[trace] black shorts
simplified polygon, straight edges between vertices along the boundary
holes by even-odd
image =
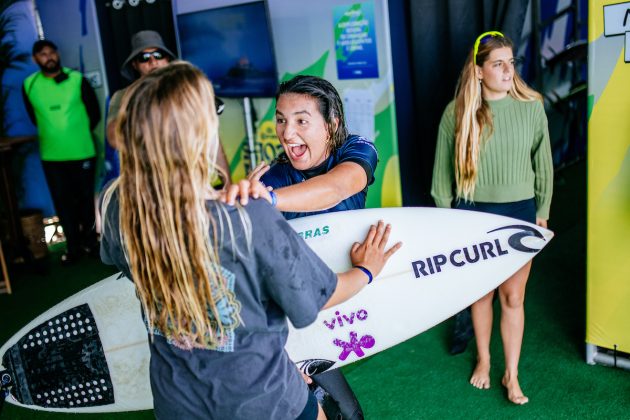
[[[514,202],[502,203],[468,202],[461,200],[457,202],[454,208],[458,209],[485,212],[510,217],[535,224],[536,222],[536,209],[535,198],[528,199]]]
[[[306,404],[302,412],[295,420],[313,420],[317,419],[319,409],[317,400],[313,392],[309,390],[308,392],[308,396]]]

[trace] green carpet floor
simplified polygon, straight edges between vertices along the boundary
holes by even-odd
[[[550,244],[535,260],[528,286],[526,305],[526,327],[519,376],[523,390],[531,398],[528,405],[517,407],[507,402],[500,380],[504,366],[497,321],[491,347],[493,354],[492,386],[490,390],[478,390],[467,384],[475,359],[474,342],[462,355],[450,356],[447,352],[451,321],[446,322],[404,343],[370,358],[343,368],[360,401],[368,419],[486,419],[490,418],[559,419],[630,419],[630,372],[608,367],[586,365],[584,361],[585,301],[585,163],[581,162],[562,170],[556,177],[550,225],[557,235]],[[73,267],[61,267],[53,254],[48,273],[42,274],[32,267],[15,268],[12,274],[13,296],[0,295],[0,343],[4,342],[31,319],[64,298],[113,272],[95,260],[86,260]],[[71,415],[31,411],[4,404],[0,419],[64,419],[73,418],[110,419],[153,419],[151,411],[97,415]]]

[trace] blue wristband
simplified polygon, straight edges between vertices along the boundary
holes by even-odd
[[[272,207],[276,207],[277,205],[277,196],[275,192],[273,191],[269,191],[269,194],[271,198],[271,203]]]
[[[373,276],[371,272],[366,268],[362,266],[358,265],[354,265],[353,267],[358,269],[365,273],[368,277],[368,284],[370,284],[372,282],[373,278]]]

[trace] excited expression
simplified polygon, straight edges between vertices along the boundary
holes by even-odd
[[[317,100],[307,95],[294,93],[288,93],[280,96],[277,101],[276,110],[276,132],[281,144],[293,167],[299,170],[305,170],[315,167],[324,162],[329,155],[329,135],[328,126],[320,112]]]

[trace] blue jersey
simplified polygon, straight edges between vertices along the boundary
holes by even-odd
[[[321,164],[316,167],[303,171],[293,168],[285,154],[281,154],[277,160],[272,163],[270,170],[260,178],[263,183],[276,189],[296,184],[316,176],[324,174],[342,162],[354,162],[358,164],[365,170],[367,177],[367,185],[363,190],[356,194],[347,198],[333,207],[325,210],[310,212],[283,212],[285,219],[292,219],[316,214],[364,208],[367,194],[367,187],[374,182],[374,174],[378,160],[377,151],[373,143],[363,137],[355,135],[350,135],[338,150],[334,152]]]

